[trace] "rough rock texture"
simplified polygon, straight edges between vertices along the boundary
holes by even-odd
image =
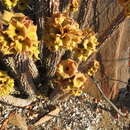
[[[122,82],[116,81],[111,80],[113,79],[120,80],[126,82],[128,82],[127,81],[129,77],[128,70],[128,59],[129,55],[128,54],[128,50],[130,39],[130,29],[129,31],[130,25],[130,20],[129,18],[125,18],[123,14],[123,10],[117,2],[118,1],[104,0],[106,1],[99,0],[95,0],[93,1],[95,4],[95,8],[90,9],[91,11],[90,16],[95,14],[95,18],[93,15],[93,18],[90,23],[94,23],[91,26],[97,34],[98,39],[99,37],[99,42],[101,42],[101,46],[100,46],[98,51],[94,57],[95,58],[100,61],[101,67],[99,71],[96,75],[96,77],[102,81],[102,88],[107,96],[110,98],[114,98],[118,92],[118,88],[121,88],[126,86],[126,84]],[[95,86],[90,80],[89,83],[86,83],[86,91],[92,95],[95,95],[96,97],[100,97],[100,95],[95,87]],[[80,67],[82,71],[85,71],[88,62],[84,63]],[[84,22],[84,27],[87,26],[87,22],[86,25]],[[87,87],[89,86],[88,85],[93,87],[91,88]]]

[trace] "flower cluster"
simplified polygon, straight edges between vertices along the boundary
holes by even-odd
[[[119,4],[125,9],[125,14],[126,16],[130,16],[130,0],[118,0]]]
[[[73,51],[74,57],[78,58],[79,61],[85,61],[92,53],[96,51],[96,48],[98,44],[98,42],[97,40],[94,32],[88,29],[84,30],[82,30],[80,29],[78,24],[66,14],[62,13],[57,13],[59,14],[54,14],[52,17],[48,18],[47,22],[45,23],[45,27],[44,40],[47,47],[52,51],[57,51],[63,49]]]
[[[14,80],[8,76],[5,72],[1,71],[0,72],[0,96],[3,96],[8,95],[14,91]]]
[[[2,2],[5,6],[7,9],[11,9],[17,6],[18,8],[18,9],[22,10],[26,9],[27,5],[29,2],[29,0],[2,0]]]
[[[28,54],[28,56],[32,57],[36,59],[38,59],[39,49],[38,50],[39,43],[36,32],[37,28],[29,18],[24,15],[20,13],[15,13],[15,14],[5,11],[2,16],[2,19],[8,23],[6,24],[1,24],[0,29],[0,51],[4,54],[11,54],[24,53],[24,52]]]
[[[98,42],[94,32],[90,30],[85,30],[84,32],[86,36],[83,42],[78,45],[78,49],[77,47],[74,51],[74,55],[77,59],[78,58],[79,61],[83,61],[87,60],[87,59],[92,53],[96,51],[96,48],[99,43]]]
[[[64,13],[56,13],[58,14],[54,14],[52,17],[48,18],[48,19],[45,24],[45,29],[44,40],[46,44],[46,45],[51,51],[55,51],[59,50],[64,49],[72,50],[77,47],[80,42],[82,41],[83,37],[83,32],[79,29],[79,25],[72,19],[66,14]]]
[[[89,69],[88,68],[87,74],[90,76],[96,75],[95,74],[98,70],[100,65],[98,61],[95,60],[93,63],[92,67]]]
[[[86,80],[86,78],[84,74],[80,72],[78,72],[77,67],[78,67],[75,61],[74,61],[70,59],[66,60],[61,61],[61,62],[57,67],[57,72],[56,72],[58,79],[59,77],[58,81],[62,84],[60,84],[60,88],[62,85],[62,89],[65,91],[67,91],[72,92],[70,93],[76,96],[78,96],[82,94],[82,91],[84,87],[84,84]]]

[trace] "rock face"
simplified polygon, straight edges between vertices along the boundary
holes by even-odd
[[[110,80],[108,82],[110,86],[114,89],[118,87],[119,88],[125,87],[127,85],[122,82],[119,82],[122,81],[127,82],[127,81],[129,77],[128,66],[128,62],[129,52],[128,52],[130,44],[129,43],[130,39],[129,34],[130,36],[130,29],[129,31],[130,26],[129,25],[130,21],[129,19],[125,19],[119,26],[119,27],[113,34],[110,38],[105,41],[105,43],[106,45],[99,51],[101,55],[100,54],[102,61],[102,66],[104,69],[104,73],[108,76]],[[119,81],[115,81],[111,79],[119,80],[121,80]]]
[[[101,86],[107,96],[112,99],[115,98],[118,93],[118,89],[126,86],[127,85],[123,82],[127,82],[128,79],[130,74],[129,75],[128,68],[128,60],[129,54],[128,50],[130,51],[129,46],[130,48],[130,20],[129,18],[125,18],[124,15],[123,10],[117,2],[118,1],[104,0],[105,1],[99,0],[93,0],[95,7],[96,8],[92,8],[90,14],[93,15],[93,19],[91,19],[90,23],[94,23],[91,26],[95,32],[96,32],[100,42],[101,42],[101,46],[95,56],[93,57],[100,61],[101,68],[100,69],[96,76],[97,79],[101,80]],[[86,84],[86,92],[87,92],[94,96],[99,97],[100,97],[100,94],[90,79]],[[88,62],[81,64],[81,70],[85,71]],[[84,27],[87,26],[84,22]],[[94,14],[96,14],[95,18]],[[119,81],[124,81],[122,82]]]

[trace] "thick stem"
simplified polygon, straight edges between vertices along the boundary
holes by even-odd
[[[55,13],[59,12],[59,8],[60,2],[59,0],[52,1],[54,0],[38,0],[36,3],[36,10],[38,7],[40,11],[41,9],[40,13],[37,14],[36,17],[38,28],[38,35],[41,42],[41,61],[44,74],[43,73],[43,78],[45,79],[49,79],[54,76],[56,69],[57,64],[59,63],[64,52],[65,51],[62,51],[52,52],[47,49],[44,44],[44,41],[42,39],[43,35],[44,27],[44,23],[47,17],[49,17],[54,13]]]
[[[17,85],[16,88],[22,92],[20,93],[24,93],[25,92],[28,96],[29,97],[25,99],[15,98],[16,97],[9,95],[11,96],[4,96],[0,97],[0,101],[2,101],[3,102],[5,98],[5,102],[7,101],[8,104],[12,104],[12,102],[14,106],[17,106],[18,104],[19,103],[14,101],[16,100],[21,101],[21,105],[23,106],[23,105],[25,106],[32,102],[34,98],[36,95],[36,87],[34,83],[36,78],[39,76],[38,71],[34,63],[31,59],[27,58],[26,54],[20,54],[13,57],[9,57],[11,56],[7,57],[3,56],[0,58],[4,66],[9,73],[15,80],[17,82],[16,85]],[[10,100],[11,99],[13,100]]]

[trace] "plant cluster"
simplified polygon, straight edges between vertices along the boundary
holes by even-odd
[[[74,57],[78,58],[79,61],[86,61],[90,55],[96,51],[96,47],[97,47],[99,43],[98,42],[96,36],[94,32],[88,29],[89,30],[85,29],[87,30],[84,30],[84,33],[85,37],[83,41],[79,44],[78,43],[78,47],[74,49]]]
[[[78,67],[77,63],[73,60],[72,59],[68,59],[66,60],[62,60],[57,67],[57,69],[56,74],[58,79],[57,79],[61,90],[62,89],[64,91],[68,91],[72,94],[76,96],[78,96],[82,94],[84,86],[84,84],[86,80],[86,78],[84,74],[80,72],[78,72]]]
[[[29,18],[21,13],[14,13],[6,11],[1,15],[2,20],[6,21],[6,24],[2,24],[1,22],[0,31],[0,51],[4,54],[12,54],[23,53],[27,53],[28,56],[33,58],[38,59],[39,50],[38,47],[39,42],[36,34],[37,28]]]
[[[78,96],[82,94],[84,90],[85,86],[85,82],[87,81],[87,78],[85,74],[78,71],[78,65],[75,61],[71,59],[66,59],[68,60],[63,60],[58,64],[56,73],[58,84],[61,90],[62,89],[64,91],[68,91],[72,94],[76,96]],[[98,71],[99,67],[100,66],[98,60],[97,62],[96,60],[92,62],[90,67],[87,71],[86,73],[90,76],[94,76],[97,71]]]
[[[84,85],[87,79],[86,78],[84,74],[80,72],[77,72],[70,80],[69,78],[67,82],[63,84],[63,87],[65,91],[70,91],[71,94],[75,96],[80,96],[83,92],[83,88],[84,90],[85,85]]]
[[[77,23],[65,13],[57,13],[46,19],[48,20],[45,23],[45,27],[43,39],[45,44],[51,52],[62,50],[68,50],[73,51],[73,56],[77,58],[80,62],[87,60],[87,59],[92,53],[96,51],[96,48],[98,44],[96,37],[94,32],[88,29],[84,30],[80,30],[78,23]],[[0,26],[0,46],[1,50],[0,50],[4,55],[11,54],[26,53],[29,57],[33,57],[34,59],[38,59],[39,52],[39,48],[38,47],[39,43],[36,32],[37,28],[33,23],[28,17],[21,13],[14,13],[6,11],[3,11],[5,12],[1,15],[1,19],[6,23],[1,23]],[[80,72],[78,72],[78,63],[71,59],[66,59],[68,60],[62,60],[59,65],[58,63],[56,74],[58,78],[59,82],[65,81],[64,82],[66,83],[61,88],[66,91],[66,90],[77,96],[81,94],[83,90],[85,81],[86,81],[86,78],[84,74]],[[94,74],[95,70],[94,66],[90,71],[89,73]]]
[[[2,71],[0,71],[0,96],[3,96],[8,95],[14,91],[14,80],[10,77],[8,76],[6,72]]]
[[[88,29],[84,30],[81,30],[79,27],[78,23],[77,23],[66,14],[64,13],[58,13],[56,14],[55,14],[46,21],[45,26],[44,40],[47,47],[52,51],[56,51],[64,49],[67,50],[73,51],[74,55],[74,57],[77,57],[79,61],[85,61],[92,53],[96,51],[96,48],[98,44],[99,44],[97,40],[94,32]]]
[[[77,47],[78,43],[80,43],[81,42],[83,38],[83,34],[81,30],[79,29],[79,25],[72,19],[66,14],[64,13],[58,13],[56,14],[55,14],[51,17],[48,18],[45,24],[45,28],[44,39],[46,46],[52,51],[57,51],[63,49],[73,50],[73,49]]]
[[[77,23],[66,13],[56,13],[46,19],[45,24],[44,33],[43,37],[44,43],[48,48],[49,50],[53,52],[61,50],[68,50],[72,52],[73,52],[73,59],[77,58],[80,62],[87,60],[87,59],[92,53],[96,51],[96,48],[99,43],[98,42],[95,33],[89,29],[81,30],[78,23]],[[39,43],[36,32],[37,28],[33,23],[28,17],[21,13],[16,13],[5,11],[4,12],[1,16],[1,18],[3,22],[0,23],[0,51],[5,55],[9,54],[13,54],[15,55],[21,53],[27,53],[25,54],[29,56],[27,57],[32,57],[37,60],[40,52],[39,51]],[[69,91],[76,96],[78,96],[83,92],[84,84],[87,80],[86,75],[78,71],[78,63],[75,61],[71,59],[66,59],[68,60],[61,60],[61,61],[57,66],[56,76],[57,78],[56,80],[62,84],[62,85],[61,89],[65,91]],[[3,0],[3,2],[8,9],[10,9],[23,3],[27,3],[28,0],[16,0],[12,1],[8,0]],[[74,12],[78,9],[79,2],[78,0],[72,0],[70,5],[70,11]],[[94,62],[94,63],[93,67],[88,70],[88,74],[91,76],[95,74],[98,68],[98,64]]]

